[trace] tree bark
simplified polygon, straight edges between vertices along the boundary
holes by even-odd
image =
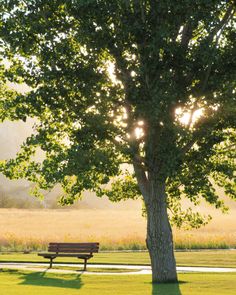
[[[157,181],[150,181],[150,188],[149,192],[148,201],[146,201],[147,219],[147,237],[146,241],[151,261],[152,273],[152,283],[157,283],[178,282],[177,277],[176,264],[174,255],[172,230],[169,221],[167,211],[167,206],[165,188],[165,184]]]

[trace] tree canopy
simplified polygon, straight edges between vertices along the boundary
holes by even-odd
[[[0,120],[25,120],[29,117],[37,118],[32,136],[27,139],[15,159],[2,162],[1,166],[6,176],[13,178],[24,178],[37,183],[41,189],[51,188],[57,183],[61,184],[66,193],[62,200],[64,204],[69,204],[85,190],[95,191],[98,196],[106,195],[113,200],[143,196],[146,206],[150,203],[149,194],[152,188],[152,179],[159,183],[164,183],[167,196],[167,205],[171,211],[172,220],[180,227],[187,220],[192,227],[207,222],[196,213],[181,210],[180,199],[185,196],[196,205],[202,199],[218,208],[224,209],[224,205],[217,195],[216,187],[222,187],[227,196],[236,199],[235,161],[236,151],[236,74],[235,41],[236,37],[235,2],[218,0],[119,0],[115,1],[95,0],[4,0],[1,5],[0,39],[2,58],[2,80],[28,84],[31,90],[23,94],[5,89],[0,101]],[[38,146],[45,152],[45,159],[39,163],[33,158]],[[120,169],[125,162],[134,166],[134,173]],[[8,62],[8,66],[4,66],[4,60]]]

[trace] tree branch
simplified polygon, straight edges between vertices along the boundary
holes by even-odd
[[[209,38],[209,42],[212,42],[216,34],[221,30],[222,30],[227,23],[232,17],[234,13],[235,9],[235,4],[233,4],[229,6],[225,14],[224,15],[224,16],[217,26],[215,27],[209,35],[208,38]]]
[[[196,125],[197,129],[193,134],[192,138],[182,149],[182,153],[185,154],[191,149],[196,142],[204,136],[208,134],[217,127],[222,129],[220,121],[224,120],[226,123],[232,114],[227,113],[226,115],[226,110],[222,111],[222,109],[218,109],[217,112],[211,111],[213,110],[207,110],[209,111],[207,115]],[[230,146],[225,149],[231,148],[231,144]],[[232,147],[236,146],[232,143]]]
[[[189,25],[191,24],[186,24],[183,28],[182,32],[181,45],[183,47],[185,48],[183,49],[187,49],[188,44],[192,36],[193,30],[191,26]]]
[[[216,49],[221,35],[225,26],[227,23],[232,17],[234,13],[234,6],[232,5],[230,6],[229,6],[224,16],[220,22],[212,31],[209,35],[208,37],[209,39],[209,43],[211,43],[214,39],[218,32],[220,32],[217,37],[215,43],[215,49]],[[213,64],[212,59],[207,67],[206,74],[204,79],[202,83],[202,86],[200,90],[200,94],[204,92],[205,90],[209,79]]]
[[[146,202],[147,202],[149,193],[147,192],[149,191],[148,184],[148,180],[144,169],[140,163],[139,162],[139,156],[135,155],[133,160],[133,164],[134,170],[138,183],[140,190]]]
[[[236,148],[236,143],[234,144],[232,144],[226,147],[221,151],[218,153],[222,154],[231,150],[233,149],[231,148]]]
[[[188,142],[182,149],[182,154],[185,155],[189,150],[190,152],[190,150],[196,142],[197,140],[197,138],[194,138]]]

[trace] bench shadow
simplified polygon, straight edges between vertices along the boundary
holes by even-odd
[[[175,283],[157,284],[152,284],[152,295],[182,295],[180,288],[180,284],[185,283],[183,282],[178,282],[180,283]]]
[[[55,275],[54,273],[54,277],[50,277],[46,276],[47,272],[46,270],[45,272],[41,272],[21,273],[21,277],[22,281],[20,284],[21,285],[42,286],[49,287],[65,288],[80,289],[83,285],[83,283],[81,279],[81,274],[78,274],[75,278],[71,279],[65,277],[64,279],[59,277],[59,274]]]

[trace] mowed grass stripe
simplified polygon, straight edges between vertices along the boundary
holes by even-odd
[[[182,252],[176,252],[175,254],[178,267],[179,266],[197,266],[220,267],[236,267],[236,250],[217,250],[215,251],[204,251]],[[88,264],[92,263],[95,264],[119,264],[146,265],[150,264],[149,256],[147,252],[110,252],[105,253],[99,252],[101,253],[94,254],[94,257],[90,259]],[[6,254],[0,253],[0,261],[2,262],[6,261],[11,262],[43,262],[47,264],[48,260],[38,256],[36,253],[25,254],[15,253],[10,254]],[[55,263],[78,263],[82,262],[75,258],[55,258]]]

